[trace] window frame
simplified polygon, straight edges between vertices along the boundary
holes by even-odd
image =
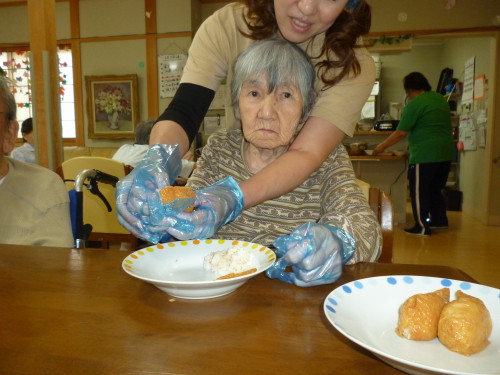
[[[73,82],[69,85],[64,84],[65,92],[70,85],[73,91],[73,102],[68,102],[73,104],[73,111],[74,115],[73,120],[74,124],[74,137],[62,137],[63,145],[66,146],[72,146],[77,145],[78,133],[77,121],[76,116],[76,106],[77,104],[74,99],[75,97],[75,89],[74,78]],[[28,57],[26,53],[30,53],[29,45],[23,45],[7,46],[1,46],[0,52],[5,53],[9,53],[13,54],[15,53],[24,52],[26,57]],[[72,51],[71,44],[67,43],[57,43],[58,50],[67,50]],[[19,131],[18,137],[16,141],[16,146],[23,145],[23,139]],[[74,67],[74,56],[72,52],[71,59],[71,70],[74,77],[75,72]],[[30,106],[30,113],[32,113],[33,104],[32,103],[32,99],[30,96],[29,100]],[[62,107],[63,102],[64,101],[60,100],[60,112],[62,115]],[[10,71],[3,66],[2,66],[2,69],[8,73]],[[58,69],[60,79],[62,79],[60,69]],[[60,120],[62,125],[62,117]],[[14,79],[14,76],[9,78]],[[27,69],[24,66],[23,69]],[[29,63],[27,66],[29,67]]]

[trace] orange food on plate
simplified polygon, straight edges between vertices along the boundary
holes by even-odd
[[[167,204],[178,198],[196,198],[195,192],[191,188],[184,186],[166,186],[159,191],[163,204]],[[194,208],[194,204],[183,210],[186,212],[192,212]]]
[[[438,337],[441,343],[451,350],[467,356],[481,351],[489,345],[488,339],[492,331],[492,322],[490,314],[483,302],[479,299],[471,296],[459,290],[456,293],[456,299],[445,306],[441,313],[438,326]]]
[[[432,340],[438,336],[438,324],[443,307],[449,302],[450,296],[450,292],[449,288],[443,288],[433,292],[422,294],[417,294],[410,297],[402,304],[399,310],[399,316],[398,325],[395,332],[401,337],[412,340],[421,341],[425,341]]]
[[[233,278],[242,276],[250,274],[256,272],[257,270],[256,268],[252,268],[245,271],[236,273],[230,273],[219,277],[215,280],[220,280]]]

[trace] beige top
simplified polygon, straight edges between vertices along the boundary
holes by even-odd
[[[185,66],[181,82],[197,84],[216,91],[221,82],[227,77],[225,90],[226,100],[226,123],[230,126],[235,123],[230,98],[230,83],[232,79],[232,65],[238,55],[254,41],[243,36],[238,30],[248,31],[243,18],[244,5],[237,3],[231,3],[216,12],[205,21],[197,32],[189,50],[189,58]],[[375,79],[375,67],[372,57],[365,48],[356,49],[356,54],[361,67],[361,73],[353,78],[346,78],[336,85],[326,90],[322,90],[324,83],[318,79],[315,86],[318,97],[311,115],[324,119],[335,125],[349,136],[353,135],[355,124],[359,120],[361,110],[371,92]],[[307,52],[309,56],[316,56],[320,50],[324,39],[324,34],[320,34],[312,41],[300,44],[301,48]],[[324,58],[312,58],[313,64]]]
[[[15,159],[7,158],[9,165],[9,171],[0,184],[0,243],[11,244],[62,247],[73,247],[73,236],[71,226],[69,199],[68,192],[61,178],[51,170],[34,164],[21,162]]]

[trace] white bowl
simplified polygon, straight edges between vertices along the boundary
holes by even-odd
[[[373,155],[373,151],[375,150],[364,150],[365,154],[370,156]]]
[[[213,239],[197,240],[172,242],[149,247],[136,251],[125,258],[122,263],[122,267],[129,275],[149,283],[172,296],[177,298],[194,299],[212,298],[224,295],[232,292],[251,278],[268,269],[276,259],[274,252],[270,249],[264,246],[249,242]],[[205,269],[203,265],[205,256],[216,251],[226,250],[238,244],[252,252],[252,260],[247,269],[256,268],[254,273],[227,279],[216,280],[219,275]]]
[[[372,125],[359,125],[358,128],[359,131],[370,131],[372,129]]]

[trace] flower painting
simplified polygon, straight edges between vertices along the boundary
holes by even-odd
[[[88,102],[89,130],[89,138],[133,138],[134,134],[134,127],[138,120],[137,75],[128,75],[124,76],[85,76]]]

